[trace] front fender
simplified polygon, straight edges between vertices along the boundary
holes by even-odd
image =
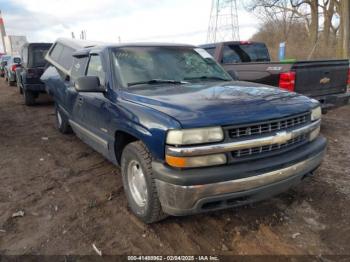
[[[55,101],[60,100],[60,96],[58,91],[60,90],[64,90],[64,82],[61,77],[56,68],[52,66],[49,66],[44,72],[41,77],[40,80],[45,84],[46,92],[53,97]]]
[[[117,104],[118,112],[118,116],[114,115],[112,122],[115,132],[122,131],[131,135],[140,140],[145,144],[152,154],[153,157],[158,160],[164,160],[165,148],[166,134],[169,129],[176,129],[181,127],[179,122],[167,115],[151,108],[120,99],[119,98]]]

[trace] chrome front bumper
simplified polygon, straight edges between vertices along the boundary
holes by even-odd
[[[245,195],[244,192],[255,191],[253,192],[258,192],[260,188],[266,190],[271,196],[274,193],[279,193],[277,189],[279,184],[286,180],[284,188],[288,188],[297,180],[298,183],[305,175],[309,174],[317,168],[321,163],[325,153],[325,149],[315,155],[307,159],[287,167],[253,176],[222,182],[200,185],[183,186],[169,183],[158,179],[156,181],[159,199],[165,212],[172,215],[183,215],[201,212],[203,204],[210,203],[210,200],[225,199],[232,198],[235,193],[240,196]],[[215,209],[226,208],[222,205]],[[295,181],[291,182],[292,177]]]

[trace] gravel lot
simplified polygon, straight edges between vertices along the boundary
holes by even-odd
[[[36,107],[26,107],[16,87],[8,87],[4,80],[0,80],[0,254],[52,254],[79,255],[94,254],[92,243],[105,254],[305,254],[337,254],[350,255],[350,106],[330,112],[324,118],[322,132],[329,140],[328,154],[323,164],[314,176],[295,188],[272,199],[249,206],[206,214],[179,218],[171,217],[157,224],[146,225],[138,221],[128,210],[124,193],[119,169],[114,166],[83,143],[75,135],[62,135],[55,129],[53,104],[48,97],[42,97]],[[17,211],[24,211],[24,216],[12,217]]]

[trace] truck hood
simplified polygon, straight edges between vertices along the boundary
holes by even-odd
[[[149,107],[166,114],[174,118],[179,121],[183,128],[188,128],[210,126],[218,126],[242,124],[263,121],[271,119],[280,118],[309,111],[319,102],[298,94],[280,90],[281,89],[248,82],[234,81],[232,82],[211,82],[196,84],[175,85],[171,84],[163,85],[141,86],[135,87],[124,92],[122,96],[123,99]]]

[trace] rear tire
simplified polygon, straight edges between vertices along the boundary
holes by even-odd
[[[136,216],[145,223],[153,223],[162,220],[168,216],[163,212],[157,191],[155,180],[152,171],[152,157],[146,146],[140,141],[136,141],[127,145],[123,151],[121,161],[121,167],[123,183],[129,206],[134,215]]]
[[[36,95],[34,92],[26,90],[23,91],[24,95],[24,99],[25,105],[30,106],[31,106],[35,105],[35,101]]]
[[[21,86],[21,82],[19,78],[17,78],[16,84],[18,88],[20,94],[23,94],[23,90]]]
[[[72,130],[69,124],[69,122],[67,116],[64,115],[59,108],[59,107],[56,103],[55,108],[56,122],[56,126],[59,131],[64,134],[68,134],[72,133]]]

